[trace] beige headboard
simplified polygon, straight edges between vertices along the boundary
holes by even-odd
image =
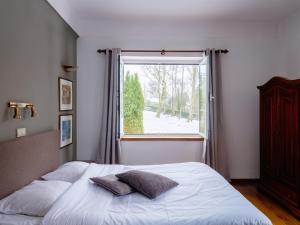
[[[56,169],[59,165],[59,131],[51,131],[44,133],[25,137],[6,142],[0,143],[0,199],[10,194],[24,186],[30,183],[34,180],[40,178],[40,176]]]

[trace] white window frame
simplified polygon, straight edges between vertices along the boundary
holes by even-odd
[[[188,53],[184,54],[180,53],[180,55],[177,53],[168,54],[168,56],[162,56],[158,53],[138,53],[140,54],[134,53],[124,53],[121,57],[121,68],[122,73],[120,74],[121,84],[120,100],[121,106],[123,103],[123,91],[122,93],[123,87],[123,68],[124,64],[143,64],[156,65],[154,64],[161,65],[165,64],[168,65],[174,64],[183,65],[199,65],[206,63],[206,57],[201,53]],[[124,134],[120,130],[121,137],[121,141],[204,141],[205,138],[203,134],[199,132],[198,134],[133,134]]]

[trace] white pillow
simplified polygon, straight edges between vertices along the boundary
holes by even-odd
[[[3,225],[41,225],[42,223],[43,217],[39,217],[23,215],[19,214],[13,215],[8,215],[0,213],[0,224]]]
[[[71,183],[62,181],[39,181],[37,180],[26,186],[17,191],[1,200],[0,201],[0,212],[4,214],[22,214],[32,216],[44,216],[49,210],[54,203],[58,198],[61,195],[71,186]]]
[[[47,180],[56,180],[69,182],[73,183],[79,179],[85,171],[89,165],[89,163],[78,161],[73,161],[64,164],[54,171],[42,176],[42,179]]]

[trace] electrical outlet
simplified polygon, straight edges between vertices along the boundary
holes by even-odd
[[[26,136],[26,128],[18,128],[17,131],[17,138],[21,137]]]

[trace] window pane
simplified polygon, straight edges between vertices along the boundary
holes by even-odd
[[[205,120],[206,108],[206,65],[164,65],[142,64],[124,64],[123,73],[122,89],[121,126],[121,132],[124,134],[195,134],[204,133],[206,124]]]

